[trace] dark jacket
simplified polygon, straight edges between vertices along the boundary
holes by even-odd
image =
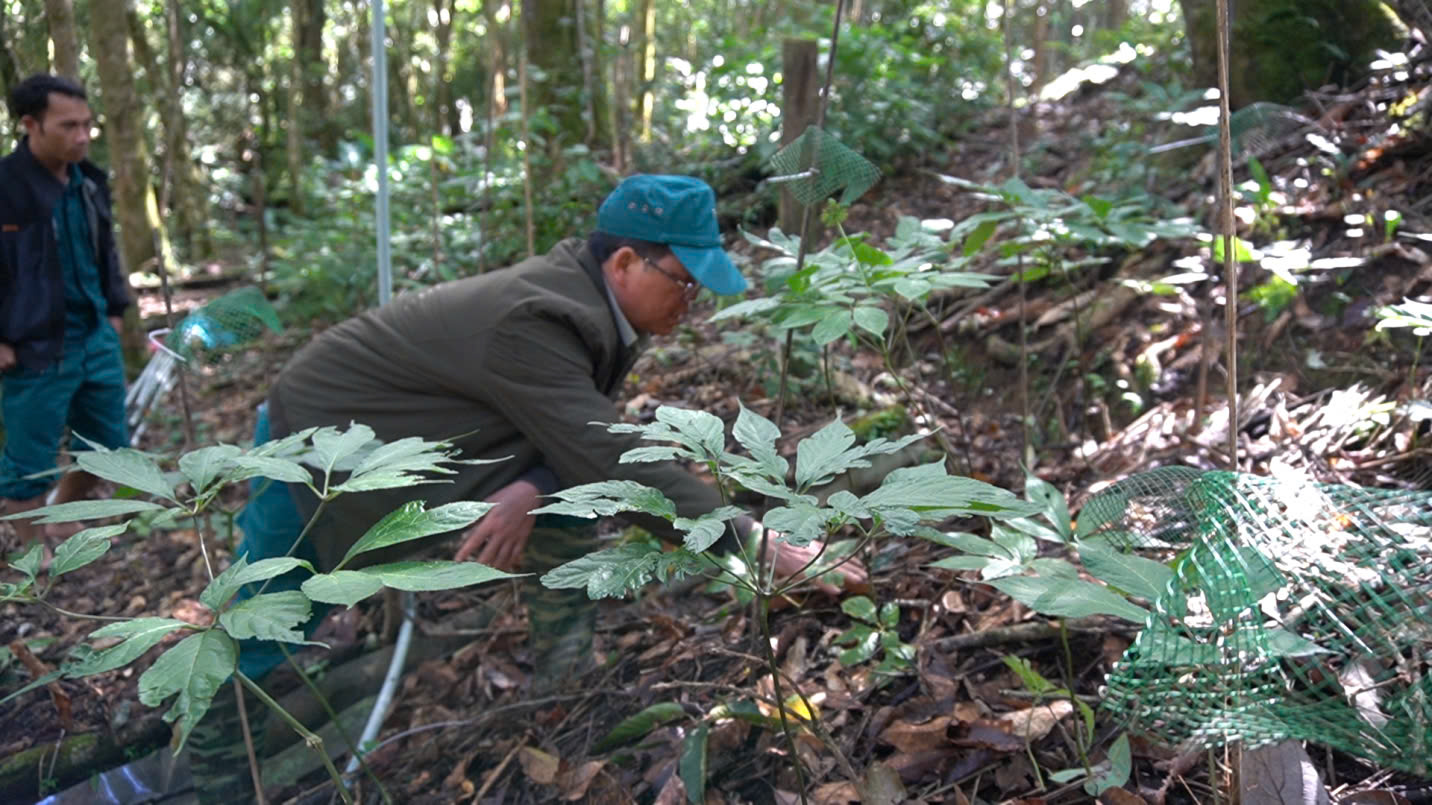
[[[572,239],[516,266],[397,296],[391,303],[329,329],[288,361],[268,398],[276,436],[313,426],[367,424],[386,442],[409,436],[449,440],[468,458],[511,458],[497,463],[459,466],[439,484],[344,495],[331,504],[310,535],[324,570],[330,569],[369,527],[410,499],[425,499],[430,507],[458,500],[481,500],[538,465],[549,467],[563,487],[608,480],[633,480],[658,489],[674,502],[681,516],[695,518],[723,505],[713,487],[671,463],[619,463],[624,451],[645,444],[631,434],[615,434],[588,423],[621,421],[613,401],[637,356],[622,343],[599,265],[581,240]],[[662,538],[680,541],[669,523],[653,516],[622,514]],[[365,554],[364,561],[388,561],[413,550],[406,544],[398,552]],[[314,497],[305,490],[299,498],[305,516],[313,515]]]
[[[63,342],[65,315],[64,282],[53,218],[54,209],[66,187],[32,156],[25,138],[12,153],[0,160],[0,342],[14,347],[19,365],[32,371],[46,368],[58,358]],[[131,302],[115,245],[109,188],[104,172],[87,160],[78,164],[84,176],[83,198],[108,316],[121,315]]]

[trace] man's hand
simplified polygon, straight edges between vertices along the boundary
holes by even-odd
[[[475,554],[475,561],[500,570],[513,571],[518,567],[524,549],[535,523],[535,516],[527,513],[538,507],[539,492],[536,486],[526,480],[518,480],[490,495],[484,502],[497,504],[466,532],[463,542],[455,556],[456,561],[464,561]]]
[[[122,316],[109,316],[108,319],[109,323],[117,334],[123,335],[123,327],[124,321]]]
[[[824,547],[820,541],[813,541],[806,546],[798,547],[776,539],[777,532],[771,530],[767,535],[766,547],[767,560],[772,562],[777,579],[790,577],[811,563]],[[844,586],[863,585],[868,582],[868,572],[858,560],[853,558],[837,567],[834,572],[842,574]],[[839,589],[831,584],[817,581],[816,588],[832,595],[839,595]],[[815,567],[819,568],[828,567],[832,562],[832,558],[823,554]]]
[[[12,346],[4,343],[0,343],[0,372],[7,371],[16,364],[16,358],[14,350]]]

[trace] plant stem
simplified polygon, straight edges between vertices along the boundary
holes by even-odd
[[[259,805],[266,805],[266,800],[263,789],[262,780],[243,694],[243,689],[238,679],[232,678],[232,687],[236,700],[241,729],[256,799]]]
[[[762,636],[762,652],[765,657],[772,680],[774,696],[788,750],[791,754],[791,762],[796,773],[799,794],[802,805],[807,805],[805,772],[798,753],[794,735],[789,722],[780,677],[780,672],[775,656],[769,624],[769,598],[762,592],[757,593],[758,618]]]
[[[342,800],[349,805],[353,804],[352,796],[343,783],[342,777],[334,765],[325,748],[323,739],[308,729],[262,689],[263,688],[241,672],[236,670],[234,676],[266,705],[276,712],[302,739],[304,743],[317,752],[335,785]]]

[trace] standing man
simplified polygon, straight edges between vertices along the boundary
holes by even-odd
[[[740,293],[747,283],[721,247],[713,190],[690,176],[637,175],[624,180],[598,208],[597,230],[585,239],[571,238],[515,266],[401,296],[390,303],[327,330],[296,355],[279,374],[256,428],[256,442],[320,426],[369,425],[384,442],[410,436],[449,441],[468,458],[509,460],[460,466],[440,484],[342,495],[324,508],[295,552],[326,572],[375,522],[410,500],[425,499],[429,508],[457,500],[485,500],[497,505],[463,535],[455,557],[532,574],[525,588],[534,692],[547,692],[590,664],[596,609],[584,589],[547,590],[536,580],[544,571],[598,549],[594,521],[554,515],[533,516],[542,495],[590,482],[630,479],[661,490],[684,517],[695,518],[723,505],[717,490],[672,463],[620,463],[620,456],[641,441],[592,424],[620,420],[613,401],[650,335],[671,334],[703,287],[721,295]],[[190,737],[191,763],[200,803],[249,801],[253,794],[239,731],[236,700],[224,691]],[[318,506],[307,487],[274,483],[250,500],[239,520],[245,536],[236,553],[252,562],[286,553]],[[256,680],[283,661],[273,643],[242,642],[239,669]],[[771,542],[775,571],[786,576],[803,569],[822,546],[798,547]],[[362,555],[360,563],[389,561],[442,539],[442,535]],[[668,541],[681,541],[669,523],[658,517],[621,514]],[[848,581],[864,581],[865,569],[853,563],[841,568]],[[755,527],[749,518],[737,531]],[[729,532],[724,547],[736,545]]]
[[[66,426],[77,435],[111,449],[128,445],[124,408],[124,370],[118,330],[130,301],[115,245],[106,174],[86,159],[93,121],[84,89],[66,78],[41,73],[22,81],[10,94],[10,112],[26,131],[17,148],[0,161],[0,390],[5,439],[0,462],[0,500],[8,514],[40,507],[52,482],[43,475],[54,469]],[[81,499],[95,486],[95,476],[73,471],[62,477],[55,496],[58,503]],[[27,520],[12,520],[22,543],[41,537],[41,527]],[[89,449],[82,439],[73,439],[70,450]]]

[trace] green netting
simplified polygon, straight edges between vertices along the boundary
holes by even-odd
[[[823,130],[812,125],[799,137],[775,153],[768,161],[776,175],[770,181],[784,183],[796,200],[807,206],[816,205],[838,191],[842,191],[840,203],[848,205],[865,193],[879,179],[880,173],[876,166]]]
[[[1077,523],[1080,534],[1105,537],[1120,549],[1171,562],[1175,574],[1145,627],[1108,679],[1107,705],[1140,729],[1173,744],[1208,747],[1236,740],[1255,746],[1287,739],[1306,740],[1355,754],[1385,767],[1426,775],[1432,762],[1432,677],[1432,493],[1368,489],[1181,468],[1165,468],[1120,481],[1085,504]]]
[[[276,332],[281,331],[281,324],[275,311],[260,289],[250,286],[224,294],[192,312],[177,324],[165,339],[165,346],[189,366],[215,363],[225,355],[244,348],[259,338],[266,329]]]

